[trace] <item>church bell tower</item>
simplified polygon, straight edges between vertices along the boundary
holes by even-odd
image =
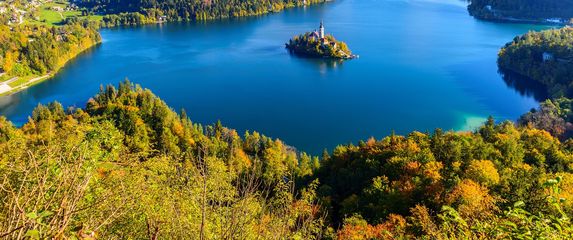
[[[319,38],[322,39],[325,37],[324,32],[324,27],[322,19],[320,24],[319,31]]]

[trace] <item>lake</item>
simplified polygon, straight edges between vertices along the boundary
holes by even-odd
[[[97,93],[101,84],[115,84],[126,78],[151,90],[178,111],[184,107],[194,123],[211,124],[220,119],[224,125],[239,131],[255,130],[272,137],[277,137],[300,150],[318,154],[325,148],[331,149],[337,145],[374,137],[381,138],[391,133],[406,134],[411,131],[432,131],[436,128],[451,130],[472,130],[492,114],[497,120],[514,120],[537,104],[532,94],[512,88],[500,76],[496,63],[497,51],[514,36],[547,27],[522,24],[509,24],[480,21],[468,16],[465,0],[339,0],[327,4],[290,10],[265,16],[203,23],[178,23],[102,30],[103,43],[72,60],[53,78],[14,95],[0,98],[0,112],[16,124],[23,124],[37,104],[59,100],[64,106],[84,107],[87,99]],[[320,20],[324,20],[326,32],[347,43],[359,59],[340,62],[303,58],[290,55],[283,45],[294,35],[318,28]]]

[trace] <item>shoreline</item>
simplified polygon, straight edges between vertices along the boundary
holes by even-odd
[[[207,23],[212,21],[216,21],[238,19],[247,18],[260,17],[273,14],[282,12],[290,9],[312,7],[318,5],[326,4],[336,1],[334,0],[323,0],[322,2],[310,3],[300,5],[296,5],[286,6],[280,9],[276,10],[269,10],[264,12],[253,14],[241,16],[234,16],[224,15],[216,17],[211,17],[203,19],[189,19],[167,20],[162,20],[153,18],[147,19],[150,21],[146,22],[129,24],[118,24],[108,25],[102,20],[100,20],[100,28],[104,28],[108,29],[124,27],[133,27],[151,25],[155,24],[158,25],[172,23]],[[115,13],[100,15],[102,13],[97,13],[95,14],[103,17],[108,16],[117,16],[121,14],[127,14],[140,13],[138,12],[121,12],[119,13]]]
[[[479,20],[492,22],[501,23],[505,23],[526,24],[544,25],[551,26],[557,26],[561,27],[568,26],[568,24],[564,23],[560,23],[552,22],[544,20],[521,19],[520,19],[508,17],[500,18],[488,18],[476,17],[478,16],[474,17]]]
[[[32,78],[21,84],[13,87],[9,85],[11,82],[16,81],[21,77],[14,77],[7,81],[0,83],[0,97],[4,97],[12,95],[30,87],[34,85],[50,79],[56,75],[62,68],[66,66],[68,62],[76,58],[80,55],[86,51],[91,49],[97,46],[103,42],[101,39],[99,41],[95,42],[91,45],[81,50],[71,58],[66,60],[63,64],[53,71],[41,76],[36,75],[28,76],[23,77],[32,77]]]
[[[9,84],[14,81],[18,80],[18,77],[15,77],[7,81],[0,84],[0,96],[8,96],[12,94],[16,93],[29,87],[44,80],[51,78],[53,76],[52,72],[42,76],[38,76],[26,81],[24,84],[19,85],[15,87],[11,87]]]
[[[550,21],[547,19],[534,19],[520,18],[501,16],[488,17],[484,17],[483,15],[473,13],[471,10],[468,10],[470,16],[474,17],[474,18],[479,20],[500,23],[513,23],[530,24],[541,25],[556,26],[560,26],[562,27],[570,25],[570,23],[561,21],[562,22]]]
[[[103,39],[100,38],[100,40],[80,51],[71,58],[66,60],[64,64],[53,71],[42,76],[32,75],[31,78],[24,83],[14,87],[9,85],[11,82],[16,81],[21,77],[14,77],[6,81],[0,83],[0,97],[10,96],[11,95],[19,92],[41,82],[48,80],[55,76],[67,63],[86,51],[98,45],[103,43]],[[300,5],[288,6],[282,9],[275,11],[270,11],[259,14],[237,17],[225,17],[200,20],[193,20],[188,22],[208,22],[220,20],[228,20],[238,18],[249,18],[262,16],[280,12],[290,9],[304,7],[309,7],[314,5],[325,4],[335,0],[325,0],[325,1],[318,3]],[[151,22],[141,24],[129,25],[116,25],[110,26],[100,25],[100,29],[103,28],[108,29],[126,27],[133,27],[157,24],[158,25],[181,22],[186,22],[184,21],[160,21],[156,20]],[[355,58],[354,55],[348,59]],[[0,76],[5,74],[7,73],[0,73]],[[100,24],[104,23],[102,19]],[[27,78],[31,76],[23,76]],[[100,34],[99,29],[97,34]]]

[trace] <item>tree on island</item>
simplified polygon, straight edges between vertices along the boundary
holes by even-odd
[[[286,48],[291,52],[300,55],[312,57],[332,58],[341,59],[350,59],[355,57],[344,42],[336,40],[333,35],[325,35],[324,30],[324,25],[322,21],[318,31],[308,32],[294,37],[286,44]]]

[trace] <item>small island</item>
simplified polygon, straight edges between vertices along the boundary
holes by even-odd
[[[287,43],[286,44],[286,48],[292,53],[303,56],[320,58],[343,59],[350,59],[357,58],[357,55],[353,55],[346,44],[342,41],[338,41],[331,35],[325,35],[324,25],[322,21],[318,31],[309,32],[296,36]]]

